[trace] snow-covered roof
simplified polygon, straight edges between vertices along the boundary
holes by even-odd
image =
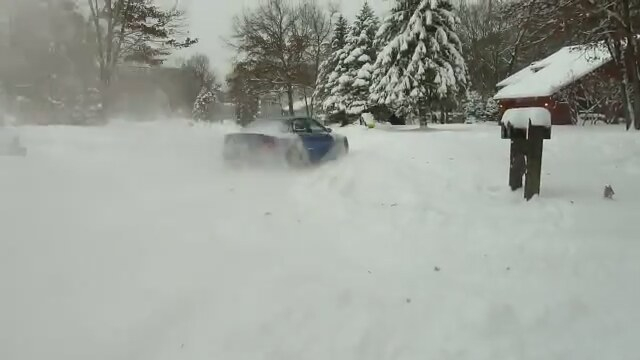
[[[530,121],[532,126],[540,126],[551,127],[552,124],[551,119],[551,114],[548,109],[540,107],[526,107],[524,108],[512,108],[505,111],[502,117],[501,122],[506,125],[510,125],[519,129],[528,129]]]
[[[528,66],[511,75],[505,79],[499,82],[496,86],[500,88],[516,83],[522,79],[527,77],[534,73],[531,68]]]
[[[533,63],[498,83],[498,87],[505,86],[493,97],[497,100],[512,98],[524,98],[549,96],[566,86],[597,69],[611,60],[611,55],[604,45],[587,45],[567,46],[544,59]]]

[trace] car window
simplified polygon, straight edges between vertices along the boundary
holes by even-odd
[[[323,127],[320,123],[313,119],[309,119],[309,126],[311,130],[311,132],[316,133],[323,133],[327,132],[325,127]]]
[[[295,132],[307,132],[307,125],[305,119],[296,119],[292,121],[292,130]]]

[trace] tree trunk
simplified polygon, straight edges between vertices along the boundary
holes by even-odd
[[[634,127],[636,130],[640,130],[640,75],[638,72],[637,60],[638,56],[635,46],[634,40],[632,36],[628,35],[627,38],[628,42],[628,54],[627,59],[629,78],[629,85],[631,92],[630,96],[631,101],[630,108],[633,112],[631,117],[633,120]]]
[[[305,103],[306,113],[307,117],[311,118],[312,117],[312,113],[310,112],[310,108],[308,99],[307,95],[306,88],[303,87],[303,92]]]
[[[624,61],[624,57],[622,53],[622,45],[619,36],[614,35],[614,31],[609,32],[609,42],[608,47],[615,65],[616,65],[620,77],[622,81],[618,83],[622,105],[623,114],[627,129],[628,130],[631,124],[631,115],[629,112],[629,98],[627,92],[627,83],[628,81],[626,71],[626,67]]]
[[[627,120],[627,128],[631,127],[628,121],[632,120],[636,130],[640,130],[640,77],[638,73],[638,53],[636,50],[636,41],[633,27],[631,21],[629,0],[625,0],[620,2],[622,9],[621,13],[624,24],[620,24],[619,27],[622,31],[623,36],[626,40],[627,44],[623,51],[624,57],[624,61],[627,77],[627,96],[629,100],[628,108],[630,115],[629,120]]]
[[[294,116],[295,114],[294,108],[293,91],[293,86],[291,85],[287,85],[288,106],[289,110],[289,114],[290,116]]]
[[[518,59],[521,43],[526,31],[527,30],[523,29],[518,33],[513,49],[512,55],[508,65],[507,72],[507,74],[512,74]]]
[[[112,72],[109,66],[101,66],[100,73],[100,91],[102,104],[101,115],[103,121],[107,119],[110,115],[111,106],[113,101],[112,91],[111,90],[112,76]]]
[[[622,56],[623,74],[624,99],[623,97],[625,107],[626,125],[627,131],[633,124],[636,129],[640,129],[640,119],[637,118],[640,114],[638,107],[640,104],[640,91],[636,90],[636,86],[638,82],[638,76],[632,49],[628,44],[621,52]]]
[[[633,105],[633,99],[630,93],[630,82],[628,56],[628,49],[624,47],[621,39],[625,37],[621,33],[621,29],[618,28],[612,31],[613,35],[610,35],[611,43],[612,56],[620,72],[622,82],[620,84],[620,89],[625,120],[626,129],[629,130],[633,123],[634,116]]]

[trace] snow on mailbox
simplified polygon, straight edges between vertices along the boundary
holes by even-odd
[[[501,138],[511,140],[510,157],[509,185],[513,191],[523,187],[523,176],[525,177],[524,196],[528,201],[535,195],[540,193],[541,164],[544,139],[551,139],[551,114],[546,108],[538,107],[524,107],[522,108],[512,108],[505,111],[501,120]]]

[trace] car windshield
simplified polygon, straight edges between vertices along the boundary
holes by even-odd
[[[292,123],[291,127],[294,132],[307,132],[309,131],[314,133],[321,132],[327,132],[326,128],[316,120],[312,118],[303,117],[299,118],[290,119],[291,125]]]
[[[308,119],[308,122],[311,132],[327,132],[327,129],[318,122],[317,120],[313,119]]]

